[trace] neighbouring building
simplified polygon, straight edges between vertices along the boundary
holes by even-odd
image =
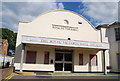
[[[8,43],[7,39],[0,39],[0,54],[4,54],[7,55],[8,51]]]
[[[103,30],[103,35],[101,35],[101,31],[92,26],[84,17],[76,13],[70,11],[64,10],[57,10],[55,11],[51,11],[41,15],[32,21],[30,22],[20,22],[18,31],[16,47],[15,64],[16,70],[20,70],[21,72],[24,70],[40,71],[67,72],[102,72],[106,73],[107,71],[106,67],[109,66],[109,55],[108,50],[109,48],[108,39],[106,36],[106,31]]]
[[[14,57],[8,56],[8,40],[6,39],[0,39],[0,67],[8,67],[8,63],[9,61],[9,66],[13,66],[14,62]]]
[[[120,22],[113,22],[115,23],[108,25],[104,25],[103,27],[103,25],[98,27],[99,29],[104,30],[106,29],[107,35],[106,33],[106,37],[108,37],[108,39],[110,46],[109,52],[110,56],[110,62],[111,70],[109,71],[114,72],[120,72]]]

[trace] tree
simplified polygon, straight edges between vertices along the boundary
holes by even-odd
[[[9,40],[8,41],[8,51],[11,50],[15,50],[16,41],[17,33],[15,33],[11,30],[10,30],[7,28],[0,28],[0,38],[5,39]],[[1,34],[1,32],[2,32],[2,33]]]

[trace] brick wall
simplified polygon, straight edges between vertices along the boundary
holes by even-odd
[[[14,67],[8,67],[10,68],[6,68],[2,69],[2,79],[4,79],[8,76],[13,73],[14,69]]]
[[[7,55],[8,49],[8,41],[5,39],[0,39],[2,45],[0,47],[0,53],[3,54]]]

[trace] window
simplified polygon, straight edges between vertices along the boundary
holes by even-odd
[[[120,28],[115,28],[115,33],[116,41],[120,40]]]
[[[71,40],[71,38],[68,38],[68,40]]]
[[[44,53],[44,64],[49,64],[49,53],[50,52],[46,51]]]
[[[118,64],[117,63],[118,66],[118,70],[120,70],[120,53],[117,54],[117,58]]]
[[[65,25],[66,24],[69,24],[69,21],[68,20],[64,20]]]
[[[36,62],[36,51],[27,51],[26,58],[26,63],[35,64]]]
[[[78,22],[78,24],[82,24],[82,22]]]
[[[97,66],[97,55],[90,55],[90,66]]]
[[[83,65],[83,54],[79,54],[79,65]]]

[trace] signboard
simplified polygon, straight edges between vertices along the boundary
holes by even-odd
[[[65,30],[78,31],[78,27],[73,27],[60,25],[52,25],[52,28],[56,29]]]
[[[49,45],[63,46],[74,47],[91,48],[104,49],[109,49],[109,44],[107,43],[94,42],[82,41],[69,40],[61,39],[48,38],[40,37],[27,36],[23,36],[22,39],[22,43],[38,44]]]

